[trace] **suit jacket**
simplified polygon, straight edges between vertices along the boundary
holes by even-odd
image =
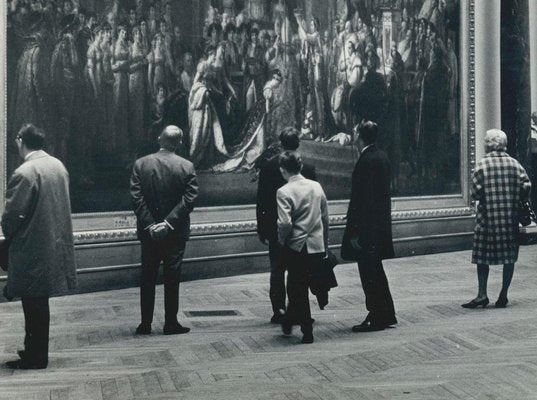
[[[262,238],[268,239],[270,241],[277,241],[277,218],[278,220],[276,197],[277,190],[286,183],[279,170],[279,155],[268,160],[260,169],[258,186],[256,207],[257,229],[258,235]],[[315,166],[305,163],[302,170],[302,174],[305,178],[316,181]]]
[[[355,167],[352,177],[352,183],[351,196],[347,214],[346,236],[359,236],[358,242],[362,248],[376,247],[381,258],[391,258],[394,254],[392,238],[391,215],[390,173],[390,165],[387,155],[375,145],[371,145],[363,151]]]
[[[277,191],[278,219],[277,223],[278,231],[278,241],[282,246],[286,246],[299,253],[305,244],[308,254],[324,253],[328,244],[328,234],[329,224],[327,200],[321,185],[317,182],[305,178],[301,175],[291,176],[288,182]]]
[[[188,240],[190,233],[190,214],[194,207],[194,203],[198,193],[198,186],[193,163],[171,152],[163,150],[157,152],[139,159],[134,164],[130,185],[130,190],[134,211],[137,217],[137,232],[140,240],[151,239],[147,228],[156,223],[167,222],[172,229],[169,235]]]
[[[76,288],[76,275],[69,189],[69,176],[62,163],[57,159],[40,150],[31,154],[20,167],[16,169],[8,184],[6,196],[6,204],[1,223],[4,236],[10,241],[9,252],[7,291],[11,297],[21,297],[32,296],[45,297],[64,294]]]

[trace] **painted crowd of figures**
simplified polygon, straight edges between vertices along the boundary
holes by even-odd
[[[327,141],[341,131],[352,136],[352,127],[363,119],[377,121],[385,135],[379,141],[392,160],[397,180],[400,164],[406,162],[426,180],[434,180],[448,161],[446,147],[459,135],[458,0],[401,0],[389,2],[390,9],[400,17],[394,32],[386,31],[382,21],[385,2],[369,0],[345,1],[323,30],[315,17],[307,24],[301,9],[290,10],[284,0],[273,1],[271,7],[272,22],[255,20],[246,9],[237,13],[233,7],[220,10],[209,6],[201,38],[184,39],[171,2],[160,0],[150,4],[137,0],[132,8],[114,0],[100,13],[89,12],[71,0],[8,0],[8,132],[13,134],[23,122],[33,122],[50,132],[49,150],[67,163],[76,179],[91,181],[93,172],[111,157],[127,163],[142,153],[151,151],[148,146],[165,125],[173,124],[182,128],[187,138],[183,155],[192,160],[198,169],[224,172],[252,168],[256,161],[275,141],[280,130],[289,125],[301,129],[304,139]]]

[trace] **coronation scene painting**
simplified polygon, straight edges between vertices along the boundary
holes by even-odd
[[[460,42],[460,0],[11,0],[7,0],[8,177],[19,164],[14,137],[22,124],[29,121],[43,128],[47,135],[47,151],[64,162],[70,173],[73,212],[82,213],[130,210],[129,179],[134,159],[158,150],[157,136],[166,125],[178,125],[185,134],[179,154],[195,163],[201,190],[198,206],[229,206],[255,203],[259,165],[280,152],[278,135],[285,127],[295,127],[301,134],[300,152],[304,160],[315,165],[319,179],[331,201],[349,198],[352,170],[361,150],[356,147],[353,127],[362,120],[376,121],[380,128],[379,146],[387,152],[392,164],[392,194],[397,197],[442,195],[461,193]]]

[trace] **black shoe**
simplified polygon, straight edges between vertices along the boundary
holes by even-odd
[[[361,324],[352,327],[352,331],[355,332],[369,332],[380,331],[385,330],[387,326],[383,325],[377,325],[369,324],[365,325]]]
[[[136,331],[135,331],[137,335],[150,335],[151,333],[151,325],[147,325],[141,324],[136,328]]]
[[[310,344],[314,342],[313,334],[311,333],[307,333],[309,334],[304,334],[302,339],[301,342],[301,343],[306,344]]]
[[[466,308],[473,309],[479,307],[477,306],[481,306],[484,308],[489,304],[489,300],[487,296],[486,298],[482,299],[484,300],[477,301],[474,299],[467,303],[461,305],[461,307]]]
[[[184,327],[178,323],[175,324],[171,325],[164,325],[163,332],[164,335],[187,334],[190,330],[190,328],[186,327]]]
[[[355,328],[358,329],[358,327],[367,327],[371,324],[370,323],[368,319],[367,317],[364,321],[357,325],[353,326],[353,331],[355,331]]]
[[[276,324],[282,324],[284,319],[284,316],[280,314],[275,314],[271,317],[270,321],[271,323]]]
[[[495,308],[504,308],[507,306],[508,302],[508,298],[501,295],[495,303]]]
[[[5,366],[10,369],[19,369],[23,370],[38,369],[46,369],[48,365],[48,363],[38,363],[26,361],[21,359],[22,360],[9,361],[5,363]]]
[[[292,330],[293,328],[292,324],[286,322],[282,322],[281,326],[283,334],[287,336],[292,334]]]

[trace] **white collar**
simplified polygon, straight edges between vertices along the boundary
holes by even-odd
[[[297,180],[304,179],[304,178],[300,173],[295,175],[294,175],[289,178],[288,182],[292,182]]]
[[[365,150],[372,146],[374,144],[370,144],[366,146],[362,149],[361,154],[363,154]]]
[[[37,152],[39,150],[34,150],[36,151],[32,151],[28,153],[24,159],[24,161],[28,160],[30,156]]]

